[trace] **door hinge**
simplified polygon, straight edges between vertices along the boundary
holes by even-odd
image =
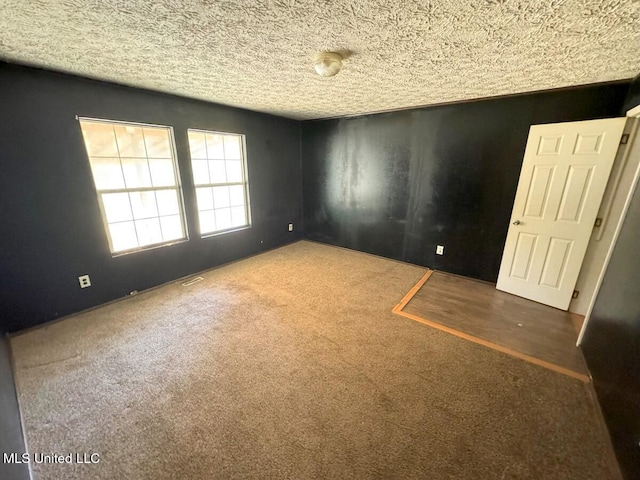
[[[629,139],[629,135],[630,134],[626,133],[621,136],[620,144],[627,144]]]
[[[574,290],[572,295],[572,299],[577,299],[579,296],[580,291]]]
[[[596,218],[594,225],[596,227],[601,227],[603,222],[603,219],[601,218]]]

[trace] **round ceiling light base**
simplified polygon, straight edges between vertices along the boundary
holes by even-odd
[[[343,57],[339,53],[333,52],[322,52],[315,56],[314,67],[317,74],[324,77],[329,77],[334,76],[341,70]]]

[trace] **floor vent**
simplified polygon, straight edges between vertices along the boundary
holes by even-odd
[[[183,286],[189,286],[199,282],[203,280],[203,277],[198,276],[190,279],[181,284]]]

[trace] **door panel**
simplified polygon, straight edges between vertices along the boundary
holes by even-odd
[[[605,133],[600,133],[598,134],[578,134],[574,151],[574,155],[586,155],[599,154],[601,150],[602,142]]]
[[[531,265],[538,237],[539,236],[526,233],[519,233],[516,246],[516,250],[510,274],[512,277],[527,280],[531,269]]]
[[[589,191],[591,183],[592,173],[596,166],[592,165],[589,166],[571,166],[563,189],[563,193],[556,220],[560,221],[579,222],[583,211],[585,199],[589,197]]]
[[[543,267],[540,284],[547,287],[558,288],[561,283],[566,270],[567,261],[573,242],[572,240],[557,238],[551,238],[546,258]]]
[[[531,185],[529,189],[528,195],[523,215],[530,218],[542,218],[547,202],[551,182],[555,168],[553,165],[537,165],[534,167]]]
[[[545,135],[540,137],[537,155],[541,156],[544,155],[558,155],[560,152],[564,135]]]
[[[496,288],[562,309],[568,308],[592,229],[613,163],[626,120],[626,118],[532,126],[529,135],[498,280]]]

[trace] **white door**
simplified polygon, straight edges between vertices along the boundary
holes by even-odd
[[[568,308],[625,124],[626,118],[609,119],[531,126],[497,283],[498,289],[564,310]]]

